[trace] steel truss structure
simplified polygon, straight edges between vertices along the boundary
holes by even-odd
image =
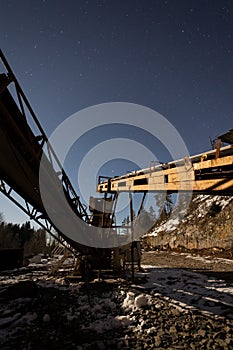
[[[46,153],[48,165],[50,167],[52,175],[61,181],[64,192],[69,203],[76,214],[84,221],[90,223],[90,216],[88,215],[86,206],[82,204],[59,160],[30,104],[18,82],[11,68],[1,50],[0,52],[0,59],[5,69],[5,73],[0,74],[0,191],[23,211],[32,219],[63,245],[75,254],[77,246],[61,232],[59,232],[47,215],[40,196],[39,185],[39,173],[40,161],[43,153]]]

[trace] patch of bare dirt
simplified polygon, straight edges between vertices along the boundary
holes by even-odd
[[[142,257],[142,264],[169,268],[173,268],[188,269],[195,272],[204,273],[227,281],[233,283],[233,260],[231,255],[229,251],[215,251],[206,249],[201,251],[195,250],[190,251],[182,249],[175,249],[177,250],[155,251],[151,251],[143,252]]]

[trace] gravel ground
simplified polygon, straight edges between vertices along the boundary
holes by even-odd
[[[233,295],[231,279],[224,279],[226,272],[230,276],[233,265],[233,261],[215,256],[202,256],[195,254],[172,252],[145,252],[142,260],[144,272],[137,273],[133,284],[129,279],[109,277],[102,281],[93,281],[89,283],[73,281],[72,283],[65,277],[68,271],[61,271],[57,277],[48,276],[51,267],[45,260],[44,264],[30,266],[27,268],[1,274],[0,297],[0,346],[1,350],[22,349],[33,349],[38,350],[59,349],[136,349],[233,349]]]
[[[183,250],[181,251],[177,250],[175,251],[161,251],[153,252],[155,251],[144,252],[142,256],[142,264],[149,265],[158,266],[168,268],[177,268],[188,269],[192,271],[205,274],[210,276],[214,276],[217,278],[226,280],[228,282],[233,283],[233,258],[231,252],[219,252],[213,253],[213,250],[192,251],[192,253]]]

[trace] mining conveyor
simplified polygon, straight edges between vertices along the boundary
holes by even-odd
[[[70,239],[69,230],[69,225],[67,225],[67,229],[61,230],[48,215],[41,197],[39,175],[42,171],[44,182],[45,190],[50,196],[55,217],[59,218],[63,218],[68,221],[62,200],[65,193],[65,199],[74,214],[89,227],[92,221],[97,221],[88,212],[86,207],[81,202],[72,185],[45,133],[17,80],[6,59],[0,50],[0,58],[3,64],[4,73],[0,74],[0,191],[49,233],[55,237],[59,242],[72,251],[87,255],[98,255],[94,247],[82,244],[77,240]],[[41,170],[40,162],[43,155],[43,165]],[[73,223],[68,223],[71,227]],[[109,217],[110,213],[105,215]]]
[[[169,193],[184,191],[208,194],[220,194],[233,195],[233,130],[219,137],[216,149],[195,156],[160,164],[151,163],[150,167],[121,176],[113,178],[106,178],[100,177],[96,191],[104,194],[104,198],[90,198],[89,214],[86,207],[82,204],[45,133],[7,61],[0,50],[0,56],[5,72],[0,74],[0,191],[48,232],[74,253],[99,258],[99,263],[104,267],[109,260],[112,246],[108,246],[108,238],[112,235],[117,235],[117,227],[114,223],[114,216],[118,195],[122,192],[128,192],[130,197],[130,217],[133,222],[133,215],[132,192],[144,192],[139,212],[143,207],[143,202],[147,192],[165,192]],[[41,196],[40,175],[42,171],[43,177],[43,186],[53,205],[52,209],[56,218],[65,223],[62,228],[54,222],[48,214]],[[96,230],[92,230],[95,226],[107,228],[105,238],[106,249],[97,249],[90,239],[90,245],[88,237],[95,237]],[[63,199],[65,193],[66,204],[81,222],[86,224],[85,229],[81,225],[76,226],[76,220],[67,217]],[[86,244],[71,238],[68,230],[79,231],[79,235],[84,235]],[[134,229],[132,224],[128,227],[131,236],[130,240],[126,239],[127,243],[134,242]],[[131,250],[133,263],[134,244],[132,244]],[[228,145],[221,147],[221,142],[228,143]],[[41,167],[42,156],[44,161]],[[93,263],[98,266],[97,260]]]
[[[156,163],[152,161],[150,167],[140,170],[131,172],[124,175],[112,178],[100,177],[97,186],[97,191],[101,193],[141,192],[164,192],[168,193],[185,192],[190,192],[203,194],[220,195],[233,195],[233,129],[225,134],[218,137],[216,148],[207,152],[166,163]],[[222,143],[228,143],[228,145],[221,147]]]

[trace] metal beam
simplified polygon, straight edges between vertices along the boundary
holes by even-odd
[[[97,187],[97,191],[101,193],[130,192],[164,192],[175,193],[179,191],[200,193],[205,194],[210,194],[233,195],[233,146],[227,146],[220,149],[218,157],[215,158],[216,151],[207,152],[202,155],[195,156],[164,164],[136,171],[116,178],[112,178],[98,183]]]

